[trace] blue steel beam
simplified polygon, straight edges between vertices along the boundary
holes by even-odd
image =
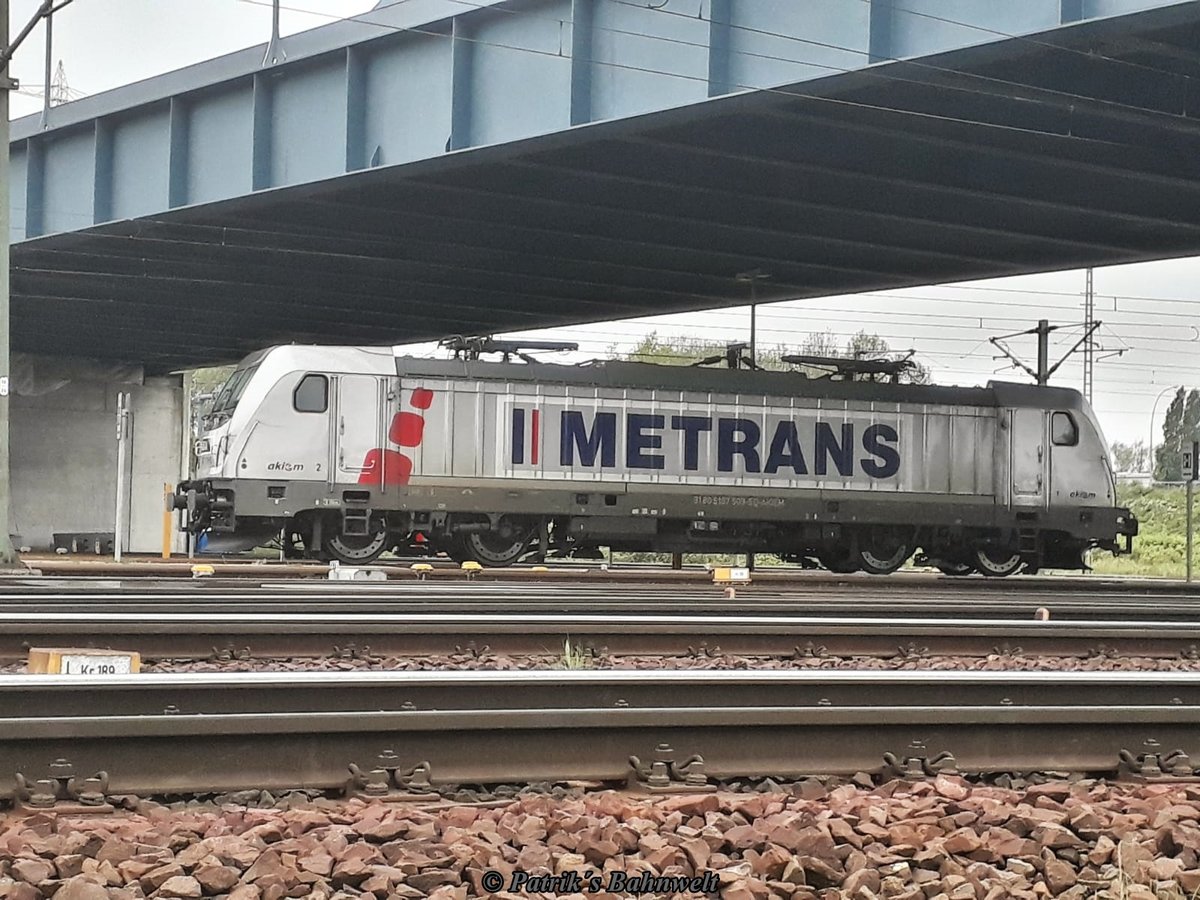
[[[869,7],[869,63],[876,63],[892,59],[893,42],[892,37],[893,6],[891,0],[871,0]]]
[[[24,142],[26,166],[25,207],[23,211],[13,209],[14,217],[23,212],[25,223],[25,234],[27,238],[45,233],[43,227],[45,187],[45,150],[46,144],[42,141],[30,139]]]
[[[274,91],[272,72],[267,70],[253,74],[252,113],[252,134],[251,138],[252,174],[251,182],[253,190],[261,190],[272,186],[271,171],[271,159],[273,147],[273,119]]]
[[[263,45],[51,110],[46,131],[34,115],[13,123],[13,153],[25,155],[24,184],[12,191],[12,202],[26,239],[123,217],[112,185],[118,172],[168,169],[154,179],[158,211],[385,165],[398,165],[434,155],[688,103],[750,88],[768,88],[874,62],[988,41],[1059,22],[1070,23],[1171,4],[1155,0],[1028,0],[1000,5],[988,0],[872,0],[832,10],[828,5],[715,0],[699,6],[700,19],[669,4],[658,10],[618,0],[471,0],[408,0],[382,6],[353,21],[341,22],[285,38],[286,62],[263,70]],[[169,114],[153,118],[169,151],[165,163],[137,149],[148,142],[124,137],[127,130],[158,103],[169,104]],[[300,147],[292,136],[303,132],[304,99],[286,106],[279,98],[292,90],[311,91],[312,132],[322,139]],[[78,127],[94,136],[90,174],[78,178]],[[421,73],[421,79],[371,77],[387,65]],[[153,212],[148,196],[138,197],[137,212]],[[436,141],[430,140],[444,114],[449,126]],[[336,154],[321,144],[338,134]],[[706,67],[695,66],[695,53],[702,52]]]
[[[730,65],[732,49],[732,6],[735,0],[710,0],[710,22],[708,76],[708,95],[712,97],[724,95],[732,90]]]
[[[111,120],[104,118],[95,120],[94,138],[95,142],[94,167],[93,225],[108,221],[113,218],[112,200],[113,170],[113,134]]]
[[[367,73],[363,50],[357,46],[346,47],[346,141],[345,170],[351,172],[373,165],[366,154],[366,133]]]
[[[457,17],[453,22],[451,44],[451,130],[447,151],[461,150],[471,146],[471,132],[473,113],[473,86],[474,46],[465,17]]]
[[[1085,0],[1061,0],[1060,15],[1060,23],[1067,24],[1080,21],[1085,18]]]
[[[589,123],[592,119],[593,64],[592,59],[594,4],[603,0],[572,0],[571,9],[572,16],[571,29],[571,68],[570,121],[571,126]]]
[[[186,205],[188,201],[189,129],[189,119],[186,101],[183,97],[175,97],[170,99],[168,127],[168,207],[174,208]]]
[[[344,24],[287,39],[287,63],[266,68],[245,53],[51,111],[49,130],[16,122],[13,158],[15,332],[20,349],[44,352],[93,346],[97,355],[173,366],[204,362],[273,340],[426,340],[454,330],[548,326],[744,303],[736,274],[756,267],[772,273],[763,301],[1200,253],[1200,167],[1190,149],[1200,132],[1181,86],[1200,75],[1200,2],[1173,4],[1122,18],[1092,19],[1153,4],[1142,0],[1032,0],[1014,5],[985,0],[849,0],[837,5],[761,0],[648,4],[626,0],[479,0],[480,10],[456,0],[405,0],[374,12],[375,25]],[[886,59],[936,51],[909,63]],[[1032,39],[1005,38],[1043,27]]]

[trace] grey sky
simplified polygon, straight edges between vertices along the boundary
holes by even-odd
[[[1078,271],[843,297],[834,297],[759,307],[758,328],[762,344],[797,346],[810,332],[829,330],[845,338],[862,329],[884,336],[895,349],[913,349],[939,382],[982,385],[990,378],[1027,381],[1027,376],[1002,361],[986,339],[1031,328],[1041,316],[1065,327],[1051,339],[1052,363],[1080,337],[1085,275]],[[1103,325],[1099,337],[1106,352],[1126,348],[1124,354],[1096,362],[1094,403],[1109,440],[1148,441],[1152,407],[1158,394],[1174,385],[1200,386],[1200,260],[1191,259],[1099,269],[1095,272],[1096,312]],[[729,310],[598,325],[550,332],[581,343],[581,351],[601,352],[611,346],[628,347],[649,330],[663,335],[691,335],[719,341],[748,339],[748,308]],[[1062,366],[1051,383],[1082,388],[1082,359],[1077,355]],[[1034,337],[1010,340],[1011,348],[1031,364],[1035,358]],[[1157,405],[1160,424],[1170,394]]]
[[[991,282],[792,303],[760,308],[759,330],[763,343],[797,346],[809,332],[830,330],[846,337],[861,329],[885,336],[895,349],[914,349],[940,382],[983,383],[1004,365],[994,360],[987,337],[1026,329],[1043,316],[1058,324],[1078,324],[1082,318],[1083,272],[1069,272]],[[1096,270],[1097,315],[1106,323],[1100,338],[1107,349],[1129,348],[1123,356],[1097,363],[1095,405],[1110,440],[1147,440],[1154,397],[1174,384],[1200,385],[1200,259]],[[71,89],[92,94],[268,40],[271,15],[269,0],[78,0],[55,17],[54,59],[63,61]],[[746,309],[556,330],[552,335],[580,341],[586,354],[599,354],[614,346],[627,348],[652,329],[663,335],[689,335],[721,341],[743,339],[749,334]],[[284,35],[372,9],[375,0],[286,0],[281,24]],[[36,96],[14,96],[13,116],[35,113],[42,107],[37,88],[43,81],[44,29],[39,27],[15,57],[12,73]],[[37,7],[37,0],[12,0],[12,28],[20,28]],[[1054,382],[1079,388],[1082,369],[1077,358],[1061,369]],[[1055,344],[1063,349],[1078,337],[1078,329],[1058,333]],[[1034,355],[1032,338],[1012,342],[1028,359]],[[1002,377],[1024,380],[1025,374],[1009,370]],[[1159,422],[1167,403],[1159,403]]]
[[[89,95],[266,41],[270,35],[271,9],[269,0],[77,0],[55,17],[53,61],[63,60],[69,85]],[[358,14],[375,6],[374,0],[284,0],[280,29],[286,34],[326,24],[338,17]],[[12,73],[21,82],[23,90],[36,89],[43,83],[45,29],[39,26],[13,60]],[[11,0],[10,26],[14,33],[25,24],[38,7],[38,0]],[[40,111],[40,96],[19,95],[13,99],[13,117]]]

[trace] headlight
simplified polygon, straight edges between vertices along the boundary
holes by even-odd
[[[206,438],[196,440],[194,448],[196,455],[204,455],[210,453],[211,449],[210,441]]]

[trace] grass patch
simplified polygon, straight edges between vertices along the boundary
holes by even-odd
[[[574,670],[589,668],[591,664],[591,655],[584,647],[573,645],[568,637],[564,642],[563,652],[560,661],[560,668]]]
[[[1115,558],[1106,553],[1095,553],[1091,564],[1098,573],[1150,577],[1183,578],[1185,574],[1185,556],[1186,546],[1185,523],[1186,489],[1181,485],[1159,485],[1151,487],[1133,484],[1118,485],[1118,505],[1129,508],[1139,521],[1139,535],[1134,538],[1133,554]],[[1200,507],[1200,499],[1193,506]]]

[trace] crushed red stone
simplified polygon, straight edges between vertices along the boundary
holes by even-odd
[[[442,805],[424,808],[373,801],[322,802],[282,811],[225,806],[183,812],[147,803],[139,813],[87,818],[42,813],[0,820],[0,897],[22,900],[129,900],[133,898],[228,898],[232,900],[430,898],[437,900],[530,896],[485,889],[483,873],[599,876],[607,882],[608,874],[690,877],[712,871],[722,900],[835,900],[990,900],[1040,898],[1155,900],[1192,897],[1200,888],[1200,785],[1112,785],[1101,781],[1049,782],[1014,790],[971,784],[945,774],[925,783],[892,782],[873,788],[806,780],[785,794],[698,794],[648,798],[607,791],[567,800],[528,796],[503,806]],[[590,892],[536,896],[617,897],[618,893]]]
[[[816,670],[977,671],[1200,671],[1200,659],[1110,656],[1072,657],[995,654],[979,657],[957,656],[899,656],[887,658],[851,656],[806,656],[783,658],[716,654],[693,656],[599,656],[588,660],[588,667],[598,670],[648,669],[693,670]],[[263,671],[423,671],[488,670],[505,671],[563,669],[563,657],[551,655],[514,656],[466,653],[434,656],[323,658],[204,660],[144,660],[142,672],[160,674],[195,672],[233,673]],[[22,674],[26,671],[24,663],[0,665],[0,674]]]

